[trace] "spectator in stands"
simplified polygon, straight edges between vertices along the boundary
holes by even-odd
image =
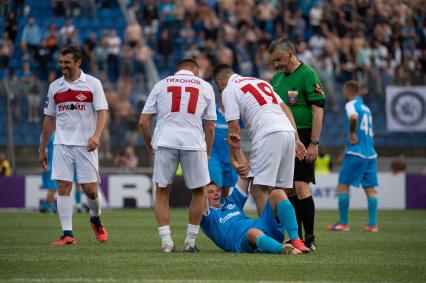
[[[11,170],[9,161],[6,158],[5,154],[2,152],[0,152],[0,176],[6,177],[11,176]]]
[[[171,66],[172,60],[171,62],[174,49],[172,39],[171,41],[169,30],[167,29],[163,29],[161,33],[160,39],[159,39],[157,47],[160,63],[160,65],[162,69],[173,68],[173,66]]]
[[[154,44],[155,40],[155,35],[157,34],[159,25],[159,15],[157,6],[154,0],[145,0],[142,6],[142,10],[141,10],[137,13],[137,17],[139,21],[142,25],[144,29],[144,33],[147,37],[148,43],[153,44]]]
[[[107,51],[108,57],[107,56],[108,76],[109,79],[112,83],[116,83],[119,75],[119,55],[121,47],[121,39],[117,34],[117,32],[114,28],[113,30],[109,31],[105,38],[107,47]]]
[[[23,69],[19,79],[20,91],[27,99],[28,109],[28,123],[34,123],[32,122],[38,123],[39,119],[40,97],[41,91],[38,79],[38,77],[33,75],[30,68],[30,64],[26,61],[23,65]]]
[[[22,99],[21,93],[19,90],[19,81],[15,73],[14,69],[9,67],[7,70],[7,75],[3,79],[2,84],[0,90],[4,96],[8,97],[10,101],[11,105],[13,118],[18,122],[21,122],[21,107]]]
[[[59,30],[61,46],[69,45],[80,46],[81,42],[77,28],[74,25],[72,19],[67,19],[64,26]]]
[[[406,170],[407,165],[405,159],[405,154],[402,152],[400,152],[394,159],[392,162],[390,167],[392,174],[396,174],[405,172]]]
[[[0,70],[4,70],[8,67],[11,56],[12,56],[14,45],[7,32],[3,32],[2,38],[0,40]]]
[[[140,47],[142,44],[142,31],[141,27],[138,23],[137,21],[132,19],[127,26],[125,30],[124,40],[126,45],[133,49],[134,48]]]
[[[39,123],[40,121],[40,107],[41,97],[42,93],[40,80],[36,74],[32,74],[29,84],[29,87],[27,97],[28,100],[29,122]]]
[[[115,161],[116,163],[120,168],[121,173],[128,174],[129,174],[133,173],[135,168],[136,168],[138,162],[138,158],[136,157],[135,152],[133,146],[129,145],[124,149],[124,150],[120,152]]]
[[[34,57],[41,45],[43,36],[42,32],[38,25],[36,24],[35,19],[32,17],[28,19],[27,23],[24,28],[22,34],[21,43],[21,47],[24,52],[27,52]]]
[[[98,43],[97,37],[95,32],[91,32],[88,36],[84,41],[84,43],[82,47],[82,61],[81,68],[84,72],[93,74],[94,72],[93,65],[96,60],[95,49]]]
[[[15,42],[18,30],[18,25],[16,21],[15,13],[12,11],[8,14],[7,18],[6,23],[4,27],[4,31],[7,32],[10,39],[14,44]]]

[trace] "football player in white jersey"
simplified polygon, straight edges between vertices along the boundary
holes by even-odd
[[[175,246],[171,237],[171,232],[169,224],[169,198],[171,190],[171,185],[177,168],[180,161],[186,186],[192,191],[192,199],[189,211],[189,221],[186,238],[184,244],[184,252],[196,252],[195,239],[199,231],[199,227],[203,210],[205,187],[210,181],[208,166],[208,161],[214,139],[214,124],[216,117],[215,96],[212,86],[198,77],[199,67],[196,61],[191,59],[185,59],[179,63],[175,74],[162,80],[155,85],[148,97],[139,121],[141,133],[143,137],[147,151],[154,156],[154,167],[153,180],[156,184],[155,211],[163,252],[175,252]],[[151,133],[151,120],[157,115],[157,121],[153,137]]]
[[[108,241],[108,235],[100,219],[101,210],[100,203],[100,195],[98,191],[100,179],[98,169],[98,157],[97,150],[101,134],[106,124],[108,107],[104,92],[100,81],[92,76],[85,74],[80,70],[81,58],[81,52],[79,48],[72,46],[67,46],[61,52],[59,63],[63,76],[50,84],[44,107],[45,118],[43,126],[41,143],[39,149],[39,161],[43,168],[47,169],[46,147],[50,136],[56,128],[54,144],[52,167],[52,179],[58,180],[58,189],[57,206],[63,233],[61,239],[51,244],[58,245],[75,245],[76,241],[72,229],[72,215],[73,209],[70,194],[76,173],[78,180],[87,196],[88,205],[91,213],[90,222],[98,241],[102,243]]]
[[[258,214],[259,216],[264,208],[268,198],[268,193],[273,189],[284,189],[293,187],[293,176],[295,155],[300,159],[305,157],[306,149],[300,141],[297,134],[294,120],[290,110],[273,90],[270,84],[262,80],[251,77],[243,77],[234,73],[231,67],[225,64],[220,64],[213,69],[213,78],[221,93],[225,111],[225,118],[228,124],[229,137],[239,137],[240,131],[239,120],[241,119],[248,130],[251,141],[250,170],[247,177],[253,178],[253,185],[251,193],[255,200]],[[294,209],[291,204],[286,207],[286,215],[294,215]],[[296,248],[303,249],[303,241],[294,244]],[[295,217],[291,219],[296,221]]]

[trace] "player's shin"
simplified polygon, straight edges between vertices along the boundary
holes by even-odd
[[[377,197],[368,197],[367,202],[368,200],[368,222],[369,220],[368,226],[377,226],[377,210],[378,202]]]
[[[100,204],[101,200],[101,196],[99,193],[96,199],[92,199],[88,196],[87,200],[87,204],[90,210],[92,221],[95,225],[99,225],[100,218],[101,212],[101,206]]]
[[[66,196],[58,195],[57,200],[58,212],[63,232],[64,230],[64,236],[71,236],[73,235],[72,230],[72,214],[73,210],[71,198],[70,196]]]
[[[297,221],[294,208],[293,207],[288,199],[285,199],[285,200],[278,202],[276,208],[278,217],[285,230],[288,232],[291,241],[292,240],[298,238],[299,238],[298,233],[298,228]]]
[[[345,194],[339,193],[338,198],[338,202],[339,214],[340,218],[339,223],[342,224],[347,225],[348,223],[348,216],[349,204],[350,200],[349,198],[349,194]]]
[[[283,253],[283,245],[274,239],[265,235],[266,234],[261,234],[257,237],[256,242],[256,246],[260,251],[268,253]]]

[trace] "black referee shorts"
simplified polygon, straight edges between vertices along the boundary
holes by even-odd
[[[311,183],[315,184],[315,163],[310,163],[305,160],[307,159],[305,159],[301,161],[300,160],[296,158],[295,163],[294,177],[294,181],[302,181],[307,183]],[[300,140],[304,145],[307,149],[310,143],[311,139],[311,129],[298,129],[298,133]]]

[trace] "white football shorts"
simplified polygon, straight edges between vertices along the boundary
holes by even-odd
[[[249,177],[254,177],[253,184],[282,188],[293,188],[293,180],[295,160],[295,136],[293,132],[287,132],[281,131],[268,134],[256,142],[252,147],[250,158],[250,166]]]
[[[159,185],[159,187],[163,188],[172,183],[179,163],[180,161],[185,184],[189,189],[193,189],[202,187],[206,185],[210,182],[210,178],[208,168],[208,160],[206,151],[199,151],[181,150],[164,147],[160,147],[155,151],[154,160],[154,166],[153,181]]]
[[[52,166],[52,179],[57,180],[62,180],[72,182],[74,182],[74,174],[76,174],[78,184],[92,183],[96,182],[100,183],[100,177],[98,171],[98,151],[96,150],[89,153],[85,146],[75,146],[56,144],[54,146]]]

